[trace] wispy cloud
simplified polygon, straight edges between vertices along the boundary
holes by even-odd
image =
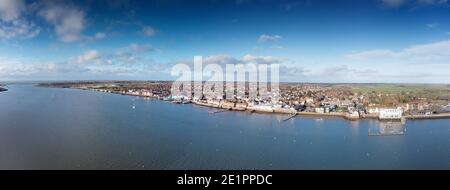
[[[26,9],[24,0],[0,0],[0,16],[3,21],[9,21],[7,22],[13,21],[20,18],[22,14],[25,10]]]
[[[40,33],[41,29],[32,22],[20,19],[21,20],[17,20],[10,22],[4,22],[0,21],[0,39],[8,39],[6,40],[13,39],[27,39],[32,38],[36,36]]]
[[[107,34],[102,32],[98,32],[94,35],[94,39],[98,40],[103,39],[107,37]]]
[[[429,23],[428,25],[427,23],[427,28],[432,29],[440,26],[440,24],[438,23]]]
[[[69,62],[77,64],[86,64],[107,65],[123,65],[128,66],[137,63],[146,62],[145,55],[144,53],[147,53],[155,50],[151,45],[145,44],[131,43],[130,45],[116,50],[112,52],[101,52],[97,50],[90,50],[86,51],[75,59]]]
[[[221,66],[225,66],[227,64],[285,64],[289,60],[282,58],[270,56],[261,56],[249,54],[247,54],[241,58],[228,55],[214,55],[204,56],[203,59],[203,63],[204,65],[213,64],[217,64]],[[168,64],[169,67],[175,64],[182,63],[190,65],[193,65],[193,60],[189,59],[188,60],[184,60],[176,61],[171,64]]]
[[[380,49],[378,50],[371,50],[354,53],[349,54],[345,56],[347,58],[357,60],[366,60],[376,58],[392,58],[396,56],[397,54],[397,53],[391,50],[386,50]]]
[[[157,31],[158,30],[156,30],[151,26],[143,26],[141,31],[143,35],[144,34],[146,36],[150,37],[156,35]]]
[[[41,31],[40,27],[36,26],[33,21],[29,21],[22,15],[26,10],[25,0],[0,0],[0,39],[4,39],[8,40],[13,39],[27,39],[32,38],[38,35]]]
[[[16,80],[21,79],[31,79],[28,77],[32,76],[34,79],[44,77],[58,76],[57,78],[63,77],[68,73],[77,73],[77,74],[89,72],[89,69],[82,65],[65,62],[40,62],[42,61],[34,62],[20,60],[3,57],[4,58],[0,58],[0,79]]]
[[[85,20],[85,12],[79,8],[74,5],[70,4],[62,4],[60,1],[59,3],[52,1],[45,1],[41,4],[42,8],[39,10],[38,15],[42,17],[50,24],[54,27],[55,32],[61,41],[66,42],[72,42],[77,41],[81,39],[81,33],[85,28],[86,21]]]
[[[282,36],[278,35],[271,35],[263,34],[258,38],[258,42],[267,42],[271,41],[274,42],[278,41],[282,39]]]
[[[133,43],[128,46],[128,47],[131,51],[138,52],[146,52],[153,51],[154,49],[153,47],[147,44],[143,44]]]
[[[426,6],[448,6],[449,4],[448,5],[449,0],[380,0],[382,6],[388,8],[397,8],[405,6],[417,7]]]
[[[94,62],[99,63],[101,57],[100,53],[96,50],[88,50],[90,51],[86,51],[83,55],[81,55],[77,58],[76,63],[81,64],[87,63],[90,62]]]
[[[250,62],[261,64],[279,64],[285,62],[283,61],[287,61],[285,59],[271,56],[255,56],[250,54],[246,54],[241,60],[247,63],[252,63]]]
[[[450,63],[450,40],[448,41],[443,41],[427,44],[417,45],[406,48],[399,51],[390,50],[386,49],[382,50],[372,50],[354,53],[346,55],[347,58],[355,60],[379,60],[394,59],[397,61],[408,63],[428,63],[431,61],[434,63]]]

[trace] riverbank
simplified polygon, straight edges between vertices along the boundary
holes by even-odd
[[[326,113],[306,112],[298,112],[290,109],[282,108],[265,108],[255,107],[249,106],[245,108],[241,107],[237,107],[223,106],[220,104],[216,104],[201,102],[192,102],[192,104],[206,107],[222,109],[230,111],[244,111],[264,113],[289,114],[294,114],[302,116],[321,117],[338,117],[343,118],[347,120],[351,120],[374,119],[378,120],[378,115],[374,114],[363,114],[359,117],[353,117],[347,113],[337,112]],[[423,115],[409,115],[403,118],[411,120],[424,119],[443,119],[450,118],[450,113],[445,114]]]
[[[227,110],[230,111],[243,111],[264,113],[289,114],[294,114],[302,116],[323,117],[338,117],[343,118],[347,120],[351,120],[374,119],[378,120],[379,118],[377,114],[361,114],[360,117],[354,117],[347,113],[339,112],[322,113],[312,112],[299,112],[291,109],[285,108],[273,108],[267,107],[249,106],[245,107],[241,105],[236,105],[234,106],[226,104],[221,104],[216,102],[212,103],[202,102],[197,102],[193,101],[192,104],[207,107]],[[450,113],[443,113],[445,114],[421,115],[410,115],[404,116],[404,119],[413,120],[423,119],[421,120],[429,119],[445,119],[450,118]]]
[[[435,119],[441,119],[450,118],[450,113],[443,113],[441,114],[425,115],[415,115],[405,116],[406,119],[414,120],[418,120]]]
[[[366,119],[374,119],[378,120],[378,114],[362,114],[357,117],[348,113],[340,112],[319,113],[315,112],[299,112],[291,108],[284,108],[265,106],[261,106],[257,105],[255,106],[244,103],[238,103],[215,101],[207,101],[209,102],[201,101],[192,101],[188,102],[195,105],[226,110],[231,111],[241,111],[265,113],[286,114],[293,114],[302,116],[321,117],[339,117],[348,120],[353,120],[351,121]],[[450,113],[442,113],[444,114],[422,115],[407,115],[402,118],[409,120],[413,120],[438,119],[443,119],[450,118]],[[163,98],[130,93],[126,93],[110,91],[106,90],[93,90],[99,92],[117,94],[127,96],[132,96],[139,97],[147,99],[151,99],[165,101]],[[78,87],[66,87],[68,88],[82,90],[91,90],[93,89]]]

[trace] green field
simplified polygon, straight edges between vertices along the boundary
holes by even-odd
[[[375,85],[357,85],[351,87],[351,91],[355,93],[359,93],[368,94],[372,93],[379,94],[402,94],[406,95],[407,94],[416,96],[421,97],[429,97],[427,98],[436,97],[441,97],[450,96],[450,85],[423,84],[419,85],[414,85],[392,84],[379,84]]]

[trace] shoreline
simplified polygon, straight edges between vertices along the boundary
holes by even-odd
[[[426,120],[437,119],[441,119],[450,118],[450,113],[444,113],[442,114],[426,115],[415,115],[405,116],[406,119],[413,120]]]
[[[328,113],[306,112],[301,112],[295,111],[285,108],[277,108],[263,109],[255,107],[230,105],[217,104],[213,104],[205,102],[188,101],[189,103],[194,105],[206,107],[219,109],[227,111],[253,112],[271,114],[283,114],[287,115],[291,114],[291,118],[297,116],[307,116],[319,118],[328,117],[338,117],[347,120],[351,121],[355,121],[367,119],[372,119],[376,120],[385,121],[386,120],[379,119],[377,115],[369,114],[363,114],[358,117],[351,117],[348,113],[338,112]],[[442,113],[444,114],[424,115],[406,115],[401,118],[403,119],[398,119],[398,121],[404,120],[421,120],[442,119],[446,119],[450,118],[450,113]],[[107,92],[90,89],[84,88],[76,88],[68,87],[68,89],[84,90],[98,92],[102,93],[115,94],[124,96],[137,97],[167,102],[171,102],[160,99],[162,97],[152,97],[140,95],[131,94],[115,92]],[[54,88],[61,88],[59,87],[51,87]]]
[[[346,113],[342,113],[338,112],[334,113],[327,113],[305,112],[291,112],[291,113],[280,111],[276,111],[276,109],[273,109],[273,111],[256,110],[249,108],[251,109],[240,109],[226,108],[206,103],[196,102],[190,102],[194,105],[206,107],[219,109],[231,111],[238,111],[251,112],[271,114],[282,114],[286,115],[290,114],[294,114],[297,116],[307,116],[319,118],[328,117],[338,117],[346,120],[353,121],[364,120],[366,119],[384,121],[390,121],[388,120],[379,119],[376,115],[365,114],[359,117],[360,118],[355,118],[350,116]],[[446,114],[423,115],[411,115],[403,116],[404,119],[409,120],[421,120],[442,119],[446,119],[450,118],[450,113],[444,113]],[[402,119],[398,119],[399,122]]]

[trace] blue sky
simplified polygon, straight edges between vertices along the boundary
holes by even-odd
[[[170,74],[171,67],[177,63],[191,62],[194,56],[204,56],[205,63],[279,63],[281,67],[281,80],[301,82],[357,82],[447,83],[450,79],[450,0],[323,0],[189,0],[156,0],[152,1],[114,0],[80,0],[76,1],[60,0],[0,0],[0,80],[105,80],[109,79],[124,80],[164,80],[175,79]]]

